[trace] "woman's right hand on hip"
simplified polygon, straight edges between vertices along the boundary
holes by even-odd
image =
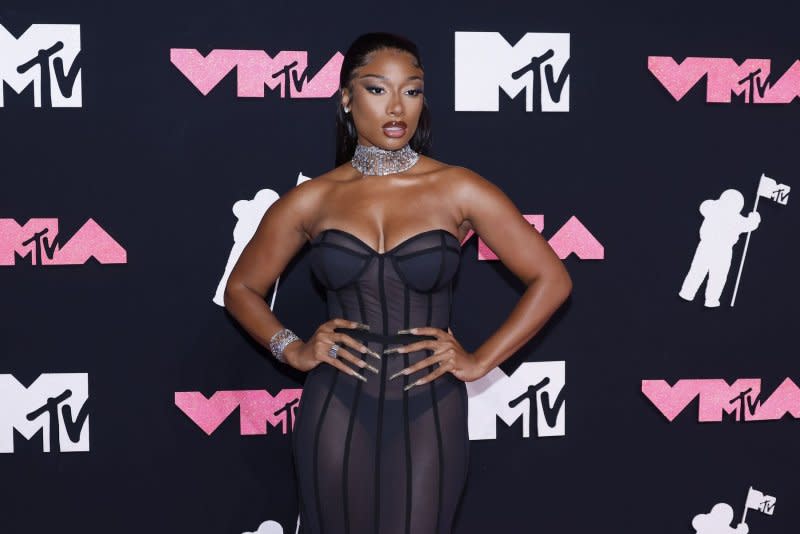
[[[380,355],[371,350],[365,345],[347,334],[335,331],[334,328],[362,328],[366,325],[353,321],[340,318],[333,318],[321,324],[307,342],[293,342],[286,346],[283,353],[287,363],[298,370],[309,371],[324,362],[334,366],[344,373],[349,374],[366,381],[364,377],[355,369],[342,360],[346,360],[359,368],[366,368],[378,374],[378,370],[359,357],[354,355],[352,351],[368,354],[379,359]],[[330,357],[329,352],[334,343],[339,345],[336,358]]]

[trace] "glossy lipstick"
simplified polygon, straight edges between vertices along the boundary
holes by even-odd
[[[399,138],[405,135],[407,128],[406,122],[401,121],[389,121],[382,126],[385,135],[389,137],[395,138]]]

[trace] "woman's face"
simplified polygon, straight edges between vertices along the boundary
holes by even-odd
[[[423,71],[414,65],[415,61],[414,56],[408,52],[391,49],[374,51],[365,65],[355,70],[351,85],[352,93],[346,88],[342,90],[342,106],[350,108],[358,135],[358,143],[367,146],[376,146],[389,150],[397,150],[409,142],[416,130],[423,105]]]

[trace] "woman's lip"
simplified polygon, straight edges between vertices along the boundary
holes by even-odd
[[[383,127],[384,134],[390,137],[402,137],[406,131],[406,127],[399,127],[393,126],[395,127]]]

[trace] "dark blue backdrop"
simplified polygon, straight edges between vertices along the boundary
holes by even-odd
[[[800,104],[707,103],[705,77],[678,102],[648,70],[648,56],[772,59],[772,82],[800,57],[796,6],[747,2],[608,5],[595,2],[526,3],[522,2],[397,3],[173,2],[122,4],[9,0],[0,9],[0,25],[17,38],[32,24],[80,25],[81,107],[33,107],[34,83],[18,95],[4,82],[5,105],[0,108],[0,219],[58,218],[61,244],[91,217],[127,251],[126,263],[41,266],[24,257],[0,268],[3,309],[0,337],[0,374],[12,375],[26,388],[42,373],[84,373],[88,376],[89,451],[43,453],[42,434],[27,440],[13,430],[14,453],[0,454],[0,532],[175,532],[242,534],[271,519],[293,534],[297,511],[288,434],[241,435],[237,410],[208,436],[174,403],[174,393],[302,388],[303,375],[279,366],[212,299],[232,246],[233,203],[266,188],[284,194],[301,173],[314,177],[333,167],[335,98],[237,98],[234,72],[204,96],[170,61],[170,49],[308,51],[308,71],[314,73],[361,32],[383,30],[405,34],[420,46],[433,122],[433,158],[472,169],[500,186],[525,214],[544,214],[548,239],[574,214],[605,247],[604,260],[564,259],[575,285],[572,297],[535,339],[501,366],[509,375],[525,361],[566,361],[566,436],[521,438],[521,419],[509,427],[499,421],[496,440],[472,440],[470,475],[456,530],[459,534],[617,532],[664,534],[692,532],[691,519],[719,502],[731,504],[739,521],[749,485],[777,498],[774,515],[748,511],[750,533],[789,533],[800,523],[796,419],[763,422],[698,423],[696,400],[670,423],[641,392],[642,379],[762,378],[762,401],[787,377],[797,380],[794,304],[798,296],[797,210],[761,199],[762,226],[753,234],[735,308],[728,306],[744,238],[733,248],[733,261],[721,308],[709,309],[676,296],[697,244],[700,202],[733,187],[743,193],[748,213],[762,172],[787,185],[800,184],[796,154]],[[525,112],[523,92],[515,100],[502,93],[498,112],[454,111],[455,32],[499,32],[512,44],[526,33],[569,33],[569,112]],[[477,347],[509,313],[524,287],[497,261],[478,261],[475,237],[466,244],[457,286],[453,331],[468,350]],[[324,302],[301,253],[281,278],[274,310],[284,324],[306,338],[325,317]],[[22,413],[9,391],[0,394],[0,431],[9,432],[9,414]],[[13,46],[0,40],[0,56]]]

